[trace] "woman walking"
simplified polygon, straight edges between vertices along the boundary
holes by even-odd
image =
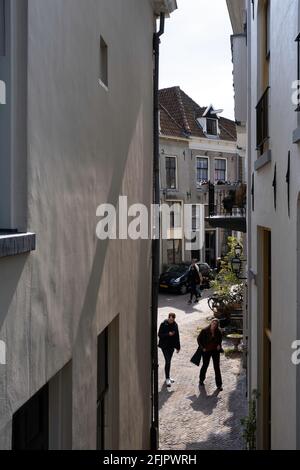
[[[203,365],[200,372],[200,386],[203,386],[205,381],[206,377],[207,370],[209,366],[212,357],[214,367],[216,384],[218,390],[221,391],[223,390],[222,385],[222,378],[220,368],[220,354],[222,351],[222,335],[221,331],[219,327],[219,321],[215,318],[207,328],[203,329],[198,337],[198,343],[202,351]]]

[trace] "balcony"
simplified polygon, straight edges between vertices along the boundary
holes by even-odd
[[[245,233],[247,232],[246,217],[247,187],[247,185],[242,183],[219,185],[214,185],[209,182],[209,214],[205,220],[214,228],[222,228],[229,230]]]

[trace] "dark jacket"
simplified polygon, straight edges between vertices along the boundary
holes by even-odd
[[[198,343],[202,350],[205,349],[208,351],[218,350],[217,349],[218,346],[222,347],[222,334],[219,328],[215,331],[215,336],[213,337],[211,333],[211,329],[210,326],[202,330],[197,339]]]
[[[173,349],[180,350],[181,348],[179,331],[177,323],[169,324],[168,320],[165,320],[160,326],[158,335],[159,337],[159,343],[158,347],[162,349]],[[169,336],[169,333],[174,331],[175,332],[175,336]]]

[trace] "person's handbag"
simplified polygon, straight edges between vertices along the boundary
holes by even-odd
[[[200,365],[201,360],[202,356],[202,351],[200,347],[199,346],[196,352],[191,359],[191,361],[190,362],[199,367]]]

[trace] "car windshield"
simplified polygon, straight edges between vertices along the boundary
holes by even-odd
[[[184,265],[172,265],[167,269],[167,273],[185,273],[187,271],[188,267]]]

